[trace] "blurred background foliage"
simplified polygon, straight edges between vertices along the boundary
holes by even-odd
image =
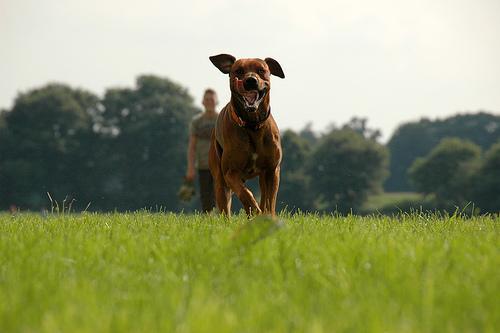
[[[185,88],[168,79],[150,75],[138,76],[134,88],[109,88],[101,98],[91,92],[61,84],[50,84],[19,94],[11,109],[0,111],[0,209],[7,209],[13,205],[25,210],[51,209],[47,191],[55,200],[71,202],[74,210],[123,211],[147,208],[190,212],[198,206],[196,201],[186,204],[179,201],[176,194],[185,174],[188,122],[199,110]],[[277,209],[350,213],[392,213],[417,209],[453,210],[459,207],[470,206],[480,212],[498,213],[500,209],[500,116],[482,111],[437,120],[424,119],[400,125],[385,146],[379,142],[380,130],[369,128],[367,119],[353,117],[349,122],[338,127],[333,125],[324,133],[315,133],[309,123],[300,131],[282,130],[283,159]]]

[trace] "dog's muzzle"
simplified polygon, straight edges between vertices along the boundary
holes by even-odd
[[[259,90],[258,84],[258,80],[254,77],[250,76],[243,80],[236,79],[236,84],[237,90],[242,100],[244,106],[247,111],[251,112],[255,112],[258,108],[260,104],[267,92],[267,88]]]

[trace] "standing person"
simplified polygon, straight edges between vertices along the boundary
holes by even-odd
[[[215,91],[211,89],[207,89],[204,93],[202,103],[205,109],[203,113],[196,115],[192,120],[190,124],[188,149],[187,156],[187,167],[186,180],[192,182],[195,177],[195,168],[198,172],[200,191],[200,197],[203,212],[209,212],[214,208],[215,203],[213,183],[213,179],[209,169],[208,160],[209,151],[211,136],[218,115],[216,108],[218,101],[217,95]]]

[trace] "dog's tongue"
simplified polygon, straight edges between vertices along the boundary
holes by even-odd
[[[247,102],[251,105],[257,100],[258,94],[256,91],[253,91],[245,93],[245,98]]]

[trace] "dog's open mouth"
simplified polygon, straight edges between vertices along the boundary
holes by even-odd
[[[236,78],[235,83],[236,92],[240,95],[242,103],[243,103],[245,108],[249,111],[255,111],[259,108],[260,103],[267,92],[267,88],[260,90],[255,89],[251,90],[246,90],[244,87],[243,81]]]
[[[262,99],[265,95],[266,94],[266,90],[264,89],[260,91],[256,90],[246,91],[241,93],[241,97],[242,96],[245,103],[245,107],[249,109],[254,109],[255,111],[258,107]]]
[[[255,103],[258,98],[258,91],[248,91],[250,92],[243,93],[243,97],[245,100],[247,104],[252,105]]]

